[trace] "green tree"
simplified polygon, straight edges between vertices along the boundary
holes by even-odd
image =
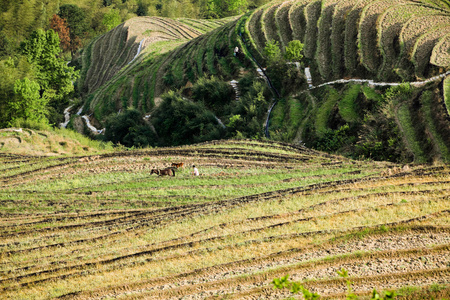
[[[46,117],[47,113],[47,105],[48,99],[40,96],[40,87],[38,83],[27,78],[16,80],[14,87],[14,92],[15,96],[12,100],[8,102],[7,113],[9,117],[9,125],[15,122],[19,119],[40,123],[47,123],[48,121]]]
[[[220,125],[212,112],[205,108],[202,103],[196,103],[185,100],[176,92],[171,91],[163,96],[163,101],[154,113],[151,121],[154,125],[159,136],[161,145],[179,145],[196,143],[210,140],[219,139],[224,136],[223,128]]]
[[[41,30],[37,30],[32,33],[29,38],[21,44],[21,53],[27,58],[28,62],[34,66],[35,71],[36,81],[40,87],[40,96],[49,100],[49,105],[55,110],[60,110],[62,105],[66,104],[69,94],[74,90],[72,82],[77,78],[78,73],[73,67],[69,67],[63,59],[59,57],[61,50],[59,47],[59,36],[52,30],[45,31]],[[58,124],[60,120],[53,118],[49,120]]]
[[[285,50],[285,59],[289,61],[295,62],[299,62],[302,60],[303,56],[303,50],[304,44],[303,44],[298,40],[293,40],[288,43],[288,45]]]
[[[117,117],[115,114],[106,120],[105,131],[105,138],[110,141],[116,144],[120,143],[121,144],[128,147],[142,147],[157,143],[156,142],[156,135],[144,121],[140,112],[135,109],[127,109]]]
[[[61,6],[58,15],[62,18],[66,20],[70,31],[71,48],[72,56],[80,46],[81,48],[81,42],[86,36],[89,29],[89,23],[86,17],[85,11],[77,6],[72,4],[66,4]]]
[[[269,64],[275,61],[279,61],[281,58],[281,51],[279,46],[279,42],[274,40],[269,40],[271,41],[267,41],[264,50],[264,54]]]
[[[114,28],[120,24],[121,23],[121,19],[119,10],[115,9],[110,9],[103,17],[102,23],[106,26],[107,30],[110,30]]]
[[[35,76],[35,72],[33,66],[27,61],[26,57],[18,56],[14,58],[10,57],[0,60],[0,78],[2,78],[0,81],[0,127],[5,127],[9,125],[11,120],[10,107],[11,107],[10,102],[15,101],[16,96],[14,90],[14,86],[17,80],[20,80],[24,78],[28,78],[31,80],[33,80]]]

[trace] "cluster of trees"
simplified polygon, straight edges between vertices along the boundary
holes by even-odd
[[[163,101],[153,113],[149,123],[143,119],[142,113],[135,109],[129,109],[117,116],[116,113],[107,119],[105,139],[128,147],[159,146],[165,146],[191,144],[210,140],[236,137],[264,138],[263,126],[269,104],[270,94],[265,83],[250,74],[241,79],[239,83],[242,93],[239,101],[235,101],[235,92],[228,83],[216,77],[202,78],[193,85],[190,98],[183,96],[182,91],[170,91],[163,96]]]
[[[64,0],[58,1],[30,0],[24,1],[0,0],[0,75],[2,79],[0,83],[0,127],[11,126],[21,120],[48,123],[56,125],[62,121],[62,112],[73,90],[73,84],[77,77],[77,72],[65,62],[72,59],[75,54],[94,37],[111,29],[127,19],[137,16],[150,16],[202,18],[220,18],[238,14],[268,2],[268,0],[108,0]]]
[[[73,91],[73,82],[77,77],[77,72],[64,61],[59,55],[61,51],[59,37],[53,30],[44,31],[40,29],[33,32],[20,46],[14,56],[7,57],[0,60],[0,100],[0,127],[12,126],[21,120],[43,123],[56,123],[62,121],[59,112],[62,106],[67,104],[68,95]]]

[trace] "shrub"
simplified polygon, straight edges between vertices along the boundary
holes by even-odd
[[[162,96],[163,101],[153,114],[154,116],[151,120],[159,136],[159,145],[165,146],[170,145],[180,145],[196,143],[210,140],[219,139],[224,136],[224,130],[218,122],[214,114],[205,107],[203,103],[196,103],[184,100],[180,94],[176,92],[171,91]]]
[[[149,126],[146,125],[140,112],[135,109],[128,109],[117,116],[113,115],[108,118],[105,123],[105,139],[116,144],[121,144],[127,147],[141,147],[156,144],[156,136]]]
[[[284,59],[279,59],[271,62],[268,66],[266,72],[271,80],[273,86],[277,89],[281,96],[284,96],[296,91],[303,89],[306,89],[306,79],[304,75],[298,70],[296,66],[291,64],[287,64]]]
[[[214,111],[219,112],[223,109],[225,105],[229,103],[234,98],[234,92],[230,84],[219,79],[213,76],[210,78],[200,78],[194,85],[192,89],[192,95],[194,100],[201,102],[208,108]]]
[[[281,51],[279,46],[279,42],[274,40],[269,40],[271,41],[267,41],[264,50],[264,55],[265,55],[268,62],[270,64],[276,61],[280,60],[281,56]]]
[[[284,56],[286,60],[294,62],[301,62],[301,61],[303,57],[303,52],[304,44],[303,44],[298,40],[293,40],[288,43],[288,45],[285,50],[285,56]]]

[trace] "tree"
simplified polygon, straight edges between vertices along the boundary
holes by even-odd
[[[20,56],[13,57],[15,58],[9,57],[0,61],[0,127],[4,127],[9,126],[11,120],[11,116],[10,111],[11,107],[10,102],[15,101],[16,96],[14,90],[14,86],[17,80],[20,80],[24,78],[29,78],[29,80],[34,80],[35,76],[35,71],[33,65],[27,61],[26,57]]]
[[[279,46],[279,42],[274,40],[269,40],[271,41],[267,41],[264,49],[264,53],[269,63],[269,64],[275,61],[276,61],[280,60],[281,56],[281,51]]]
[[[60,42],[57,34],[52,30],[44,31],[40,29],[31,34],[29,38],[21,44],[21,52],[27,59],[29,63],[33,65],[35,70],[36,80],[40,87],[40,96],[48,100],[50,106],[58,110],[61,104],[65,104],[68,96],[74,89],[72,83],[78,76],[78,72],[74,71],[74,67],[69,67],[63,59],[58,57],[61,50],[59,47]]]
[[[156,110],[151,120],[156,129],[161,140],[161,145],[181,145],[201,142],[209,140],[220,139],[223,135],[223,129],[219,124],[213,113],[207,109],[202,103],[196,103],[185,100],[176,92],[171,91],[163,96],[163,102]]]
[[[54,30],[58,35],[60,40],[60,44],[61,48],[65,51],[69,51],[71,48],[70,30],[69,29],[66,20],[62,18],[55,14],[52,18],[50,22],[50,28]]]
[[[40,96],[40,87],[38,83],[27,78],[16,80],[14,87],[14,92],[15,96],[13,100],[8,103],[7,111],[9,116],[9,125],[15,122],[16,120],[21,119],[34,122],[43,123],[47,123],[48,121],[46,117],[47,113],[47,106],[48,98]]]
[[[110,9],[103,17],[102,23],[105,25],[108,31],[114,28],[120,24],[121,22],[121,18],[119,12],[119,10],[115,9]]]
[[[72,56],[81,45],[81,41],[86,35],[89,29],[89,24],[86,19],[86,14],[82,9],[75,5],[70,4],[66,4],[61,6],[58,15],[62,18],[66,20],[70,31],[71,47]]]
[[[286,51],[285,56],[286,60],[293,62],[299,62],[302,60],[303,56],[303,50],[304,44],[303,44],[298,40],[293,40],[288,43],[288,45],[285,50]]]
[[[105,138],[110,141],[116,144],[119,143],[128,147],[134,147],[132,146],[141,147],[145,146],[156,143],[156,136],[149,126],[146,125],[142,117],[142,115],[137,109],[127,109],[118,116],[114,115],[110,117],[106,120],[105,131]]]

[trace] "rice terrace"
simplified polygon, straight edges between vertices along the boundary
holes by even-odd
[[[62,128],[9,125],[0,130],[0,299],[450,299],[450,2],[446,0],[275,0],[216,19],[173,18],[146,15],[133,17],[93,38],[72,57],[80,76],[70,85],[76,95],[58,108],[65,113],[51,120]],[[301,59],[292,59],[291,45],[301,45]],[[4,107],[0,92],[0,119]],[[195,166],[200,174],[192,174]]]
[[[395,288],[404,299],[427,299],[448,296],[450,231],[449,226],[450,169],[447,165],[431,166],[398,165],[390,163],[352,160],[282,143],[245,140],[229,140],[180,147],[103,153],[90,156],[50,157],[2,153],[1,196],[1,293],[3,298],[18,299],[28,298],[93,299],[118,298],[149,299],[251,299],[255,298],[276,299],[288,297],[289,291],[272,289],[272,279],[288,274],[307,288],[329,298],[345,298],[346,282],[335,273],[343,268],[348,270],[353,290],[359,295],[369,295],[375,287],[379,291]],[[181,160],[187,167],[178,169],[176,177],[151,177],[150,168],[162,168]],[[189,168],[194,163],[200,168],[201,176],[193,178]]]

